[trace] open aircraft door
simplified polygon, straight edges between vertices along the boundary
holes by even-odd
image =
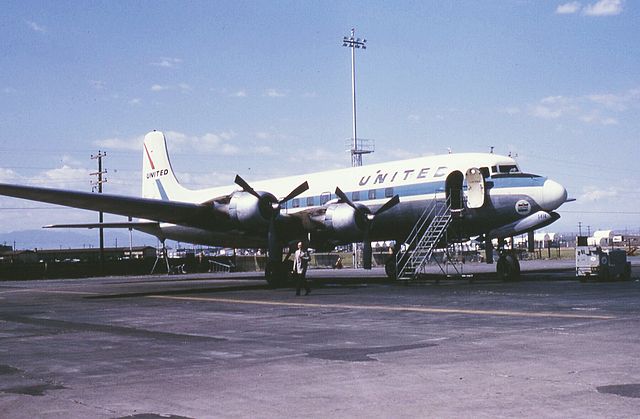
[[[467,208],[479,208],[483,206],[485,201],[485,181],[482,172],[477,168],[471,168],[466,171],[465,177],[467,185]]]

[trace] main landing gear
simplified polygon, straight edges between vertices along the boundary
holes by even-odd
[[[396,258],[398,253],[401,249],[400,240],[396,240],[396,243],[393,248],[390,257],[386,260],[385,265],[385,272],[389,280],[393,281],[397,279],[397,262]]]
[[[267,260],[265,268],[265,279],[270,286],[274,288],[283,287],[287,285],[290,280],[290,273],[293,267],[293,261],[287,259],[281,262],[275,261]]]
[[[504,281],[515,281],[519,279],[520,273],[520,265],[517,256],[514,252],[502,250],[498,259],[496,266],[497,273],[498,277]]]

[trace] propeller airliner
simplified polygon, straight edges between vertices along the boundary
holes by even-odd
[[[489,244],[492,238],[503,239],[547,226],[561,217],[554,211],[567,201],[567,192],[561,184],[545,177],[522,172],[513,158],[490,153],[457,153],[416,158],[254,182],[250,184],[238,175],[231,185],[191,191],[179,184],[171,165],[164,133],[154,130],[145,136],[142,153],[142,197],[103,194],[0,183],[0,195],[134,217],[138,220],[120,223],[62,224],[51,227],[84,228],[132,228],[155,236],[163,242],[168,239],[197,244],[238,248],[266,248],[269,254],[264,276],[270,284],[281,284],[286,275],[282,249],[301,240],[314,249],[329,250],[341,244],[364,242],[363,266],[371,268],[371,241],[395,241],[398,247],[403,243],[426,208],[439,201],[449,200],[452,212],[456,212],[455,227],[458,240],[481,236]],[[391,277],[395,271],[395,257],[387,261],[387,272]],[[500,255],[498,267],[518,262]]]

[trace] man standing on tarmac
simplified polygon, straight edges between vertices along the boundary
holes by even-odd
[[[293,263],[293,270],[292,272],[296,286],[296,296],[300,295],[301,288],[304,287],[306,292],[305,295],[309,295],[310,291],[311,291],[307,281],[306,280],[306,275],[308,263],[310,259],[309,253],[303,247],[303,243],[298,241],[298,248],[295,253]]]

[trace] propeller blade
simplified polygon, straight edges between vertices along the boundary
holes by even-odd
[[[242,178],[238,175],[236,175],[234,182],[235,183],[239,186],[246,192],[250,193],[250,194],[259,199],[260,199],[260,195]]]
[[[307,181],[305,181],[288,194],[287,196],[279,201],[279,205],[290,200],[294,198],[309,189],[309,186]]]
[[[378,215],[390,209],[396,205],[400,202],[399,195],[396,195],[384,204],[376,211],[374,215]]]
[[[359,211],[361,210],[357,207],[355,205],[339,187],[336,187],[335,194],[343,201],[355,210]]]

